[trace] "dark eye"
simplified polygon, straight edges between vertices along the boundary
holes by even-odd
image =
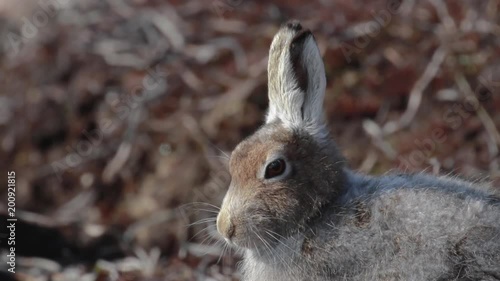
[[[282,159],[277,159],[268,164],[266,168],[265,174],[265,178],[268,179],[281,175],[285,171],[286,167],[286,164],[284,160]]]

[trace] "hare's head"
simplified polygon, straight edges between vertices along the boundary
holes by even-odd
[[[329,136],[323,117],[323,101],[326,81],[323,63],[315,39],[309,30],[304,30],[298,22],[290,22],[282,26],[275,36],[270,49],[268,68],[268,84],[269,106],[266,124],[236,147],[231,156],[230,163],[231,183],[223,202],[217,221],[218,230],[230,244],[249,249],[259,249],[275,245],[279,240],[302,230],[309,220],[318,215],[324,204],[335,199],[342,190],[343,178],[343,162]]]

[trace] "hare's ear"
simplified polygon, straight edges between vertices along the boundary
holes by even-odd
[[[311,32],[305,29],[296,21],[291,21],[282,26],[274,38],[270,49],[268,67],[268,84],[269,108],[266,123],[270,123],[279,120],[287,127],[306,129],[311,135],[321,137],[326,133],[323,115],[323,104],[326,82],[324,67],[318,47]]]

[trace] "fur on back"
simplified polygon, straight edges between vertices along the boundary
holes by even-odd
[[[347,170],[347,184],[351,190],[355,190],[328,209],[303,232],[291,236],[271,251],[262,253],[246,252],[242,268],[247,280],[309,280],[313,281],[332,280],[500,280],[500,199],[480,189],[475,189],[470,183],[446,178],[439,179],[428,175],[389,175],[377,178],[359,175]]]

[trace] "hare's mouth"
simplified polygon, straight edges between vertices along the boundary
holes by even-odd
[[[262,255],[265,253],[270,253],[274,251],[280,240],[276,234],[271,234],[274,232],[263,230],[257,231],[249,231],[240,236],[238,235],[230,239],[225,239],[229,246],[234,246],[238,248],[250,250],[258,253]]]

